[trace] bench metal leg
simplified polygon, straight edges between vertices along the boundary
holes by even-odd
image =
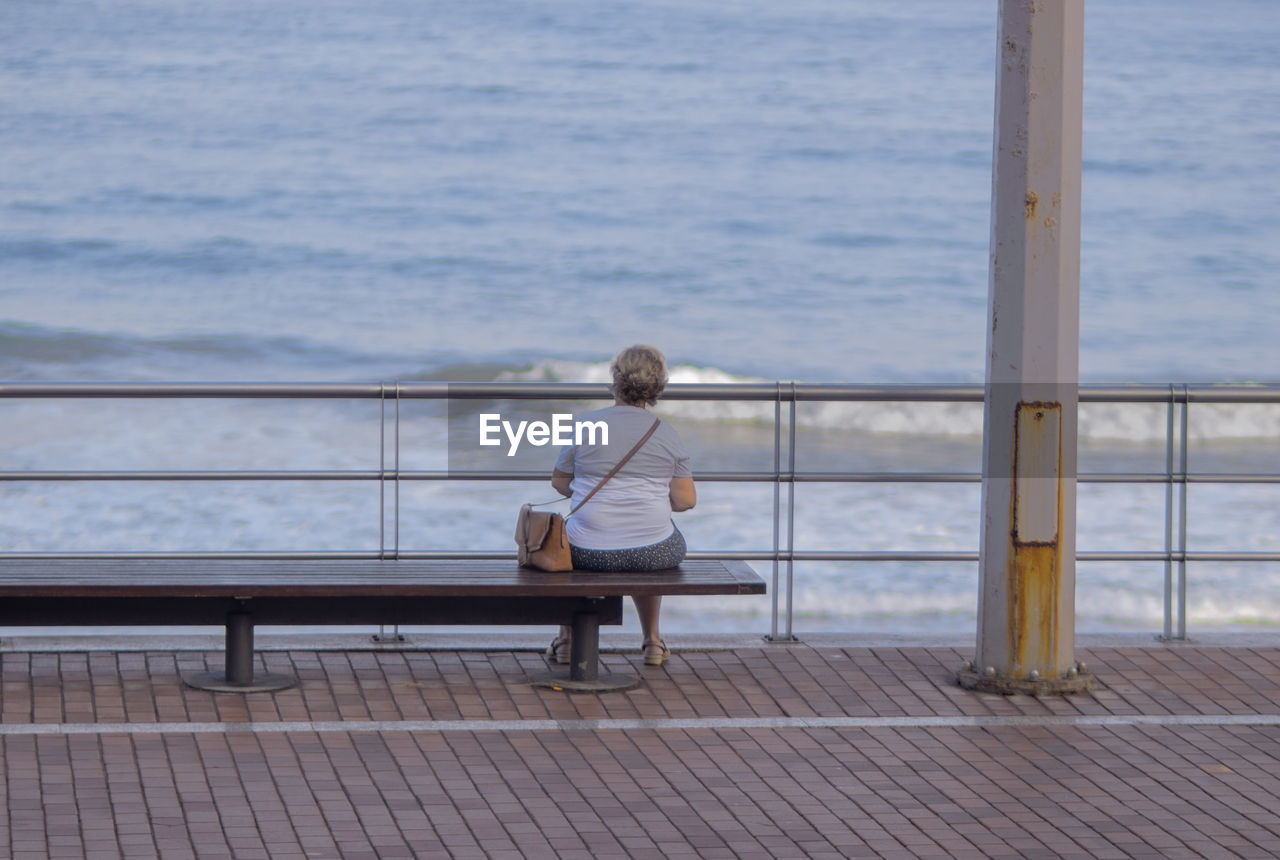
[[[599,614],[595,612],[579,612],[574,614],[572,621],[572,632],[570,670],[567,676],[561,672],[554,672],[536,678],[533,682],[535,686],[574,692],[606,692],[630,689],[639,685],[640,679],[636,676],[614,673],[601,673],[599,661]]]
[[[570,680],[583,683],[595,683],[599,677],[599,632],[598,615],[578,612],[573,618],[572,631],[570,669]]]
[[[253,622],[251,613],[241,607],[227,612],[225,632],[225,669],[223,673],[212,672],[202,673],[185,677],[183,682],[195,688],[216,692],[270,692],[289,688],[296,684],[296,677],[276,673],[265,673],[255,676],[253,669]]]

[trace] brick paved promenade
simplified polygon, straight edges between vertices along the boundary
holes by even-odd
[[[751,857],[945,856],[1078,857],[1259,857],[1280,855],[1280,649],[1181,646],[1077,650],[1103,682],[1095,695],[1047,699],[976,694],[952,686],[949,675],[972,652],[962,648],[855,648],[762,645],[717,651],[678,651],[666,668],[643,668],[636,654],[606,654],[609,670],[641,672],[647,684],[626,693],[575,695],[532,688],[526,678],[546,668],[540,655],[518,651],[284,651],[259,654],[267,670],[297,673],[301,686],[278,694],[212,694],[183,687],[179,675],[220,665],[218,652],[4,652],[0,730],[5,816],[0,822],[0,856],[21,858]]]

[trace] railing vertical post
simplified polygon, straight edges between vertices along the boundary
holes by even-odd
[[[787,580],[786,603],[786,627],[785,640],[794,642],[796,638],[793,631],[794,553],[796,465],[796,430],[797,408],[795,382],[791,382],[791,399],[789,411],[789,430],[788,469],[789,473],[787,510],[788,514],[786,575]]]
[[[394,494],[393,520],[394,526],[393,538],[394,542],[393,557],[399,558],[400,536],[400,396],[401,386],[397,380],[395,391],[394,418],[394,478],[393,482]]]
[[[399,558],[400,550],[400,407],[401,385],[397,379],[395,388],[394,409],[393,466],[394,470],[393,485],[394,500],[393,511],[393,558]],[[405,642],[405,637],[400,633],[398,622],[393,627],[391,642]],[[385,641],[384,625],[380,625],[377,641]]]
[[[779,598],[778,594],[779,576],[781,462],[781,381],[776,383],[776,392],[774,422],[773,497],[772,528],[772,551],[771,630],[767,638],[771,641],[777,641],[779,637],[778,617],[779,613]]]
[[[1166,473],[1167,479],[1165,489],[1165,551],[1163,603],[1163,633],[1161,638],[1168,640],[1173,636],[1172,610],[1173,604],[1173,527],[1174,519],[1173,504],[1174,482],[1175,421],[1176,387],[1171,384],[1166,419]]]
[[[378,485],[379,499],[379,559],[387,559],[385,487],[387,472],[386,437],[386,403],[387,383],[379,383],[379,481]],[[401,385],[397,380],[394,391],[393,438],[393,540],[391,556],[399,558],[399,536],[400,430],[400,403]],[[387,637],[384,624],[379,624],[377,633],[371,635],[372,642],[404,642],[404,637],[399,633],[398,624],[393,625],[392,635]]]
[[[1184,384],[1181,420],[1180,451],[1180,476],[1181,484],[1179,522],[1179,574],[1178,597],[1178,639],[1186,640],[1187,636],[1187,591],[1188,509],[1189,471],[1189,416],[1190,396],[1188,386]]]
[[[386,438],[385,426],[386,422],[385,401],[386,386],[384,382],[379,384],[379,480],[378,484],[379,504],[379,546],[378,550],[379,558],[383,558],[385,554],[386,543],[385,538],[385,512]]]

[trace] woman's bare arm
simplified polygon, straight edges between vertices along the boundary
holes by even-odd
[[[691,477],[678,477],[671,480],[669,492],[671,507],[674,512],[689,510],[696,505],[696,492],[694,482]]]
[[[557,492],[566,497],[572,494],[571,488],[572,474],[555,469],[552,476],[551,482],[553,487]]]

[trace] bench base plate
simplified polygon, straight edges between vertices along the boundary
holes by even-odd
[[[599,673],[596,678],[588,680],[572,680],[568,672],[552,672],[535,676],[531,680],[532,685],[536,687],[573,692],[613,692],[631,689],[639,686],[642,680],[637,676],[615,673]]]
[[[297,678],[289,675],[274,673],[265,673],[255,674],[250,684],[233,684],[228,682],[225,673],[217,672],[205,672],[182,677],[185,684],[194,688],[214,692],[237,692],[241,693],[272,692],[290,688],[297,684]]]

